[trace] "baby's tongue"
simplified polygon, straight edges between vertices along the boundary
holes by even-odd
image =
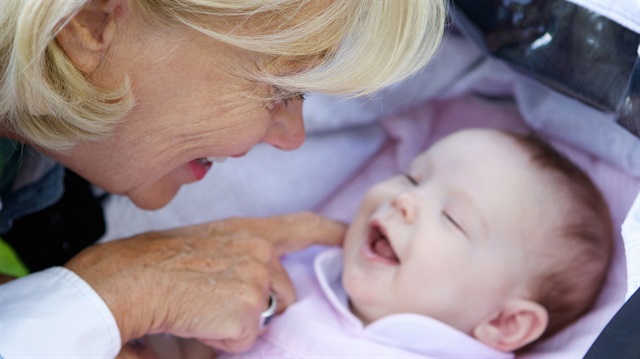
[[[384,238],[380,238],[375,240],[372,246],[374,252],[380,256],[385,258],[393,262],[399,263],[399,261],[388,240]]]

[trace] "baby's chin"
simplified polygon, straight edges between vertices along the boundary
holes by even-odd
[[[357,276],[350,276],[347,270],[343,274],[343,286],[347,296],[349,298],[348,303],[350,311],[365,325],[369,324],[374,321],[382,317],[384,315],[378,313],[374,308],[377,307],[377,301],[380,297],[380,293],[373,293],[368,291],[372,288],[367,286],[365,281],[359,280]]]
[[[369,315],[366,314],[366,311],[364,311],[359,307],[350,299],[349,300],[349,308],[352,314],[355,316],[361,321],[363,325],[367,325],[378,319],[373,316]]]

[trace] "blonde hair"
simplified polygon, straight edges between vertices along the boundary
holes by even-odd
[[[130,9],[140,18],[155,26],[185,25],[229,45],[249,51],[255,59],[263,59],[252,75],[255,80],[292,92],[319,92],[356,96],[367,95],[413,74],[429,61],[437,49],[443,34],[446,15],[446,0],[130,0]],[[128,82],[114,91],[94,87],[66,56],[55,40],[55,34],[70,18],[87,4],[89,0],[5,0],[0,3],[0,127],[13,131],[31,143],[53,150],[64,149],[81,140],[99,139],[109,134],[112,128],[134,105]],[[312,64],[294,73],[281,74],[268,72],[269,62]]]

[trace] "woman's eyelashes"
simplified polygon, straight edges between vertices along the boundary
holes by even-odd
[[[300,92],[290,93],[288,97],[283,98],[283,102],[285,103],[285,107],[287,105],[289,101],[300,101],[304,102],[306,98],[307,94],[307,93]]]
[[[301,92],[291,92],[283,89],[279,87],[274,86],[271,94],[272,102],[281,101],[287,106],[289,102],[294,101],[303,101],[306,99],[307,93]]]

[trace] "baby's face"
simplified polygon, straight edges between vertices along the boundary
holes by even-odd
[[[444,138],[414,160],[407,174],[394,177],[375,186],[367,193],[359,212],[349,229],[344,246],[345,262],[343,281],[355,313],[366,323],[394,313],[419,313],[435,318],[468,333],[483,319],[494,313],[502,302],[512,296],[526,297],[527,263],[523,254],[527,251],[524,238],[528,232],[536,230],[536,222],[552,199],[548,194],[539,170],[530,163],[529,155],[509,137],[491,130],[465,130]]]

